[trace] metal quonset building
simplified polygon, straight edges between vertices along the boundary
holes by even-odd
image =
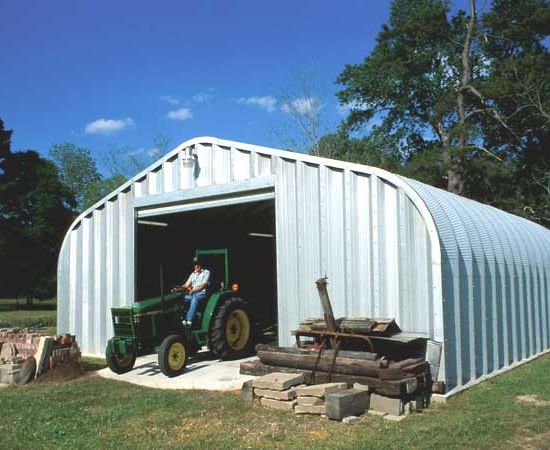
[[[61,248],[58,265],[58,331],[76,334],[84,353],[101,355],[112,332],[110,307],[129,304],[157,293],[160,262],[168,269],[167,280],[180,281],[188,271],[188,261],[194,247],[227,246],[246,269],[239,274],[243,283],[260,285],[262,294],[250,299],[260,313],[277,320],[280,345],[292,345],[291,333],[301,319],[322,313],[313,282],[322,275],[329,276],[329,292],[336,316],[393,317],[404,330],[423,333],[445,345],[439,378],[451,393],[543,353],[549,349],[550,313],[550,232],[538,225],[496,209],[372,167],[364,166],[203,136],[184,143],[79,216],[68,231]]]

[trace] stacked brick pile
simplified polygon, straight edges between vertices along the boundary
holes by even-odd
[[[244,383],[242,391],[243,398],[247,400],[259,399],[262,406],[275,409],[291,411],[297,414],[310,414],[325,415],[331,419],[352,423],[357,420],[356,416],[368,411],[370,413],[382,416],[389,420],[400,420],[412,412],[424,408],[425,399],[423,395],[418,395],[414,398],[401,398],[387,397],[370,392],[368,386],[356,384],[350,389],[347,383],[327,383],[308,386],[304,384],[304,378],[302,374],[283,373],[272,373]]]
[[[37,349],[40,341],[40,338],[43,334],[34,331],[30,329],[19,329],[14,328],[10,329],[0,329],[0,346],[3,347],[3,344],[10,344],[15,348],[20,359],[25,359],[29,356],[33,356]],[[0,355],[0,362],[2,357]]]
[[[14,383],[16,380],[16,376],[23,366],[26,360],[33,356],[36,360],[37,366],[36,376],[63,363],[70,361],[80,361],[81,355],[74,336],[68,335],[48,336],[30,329],[0,329],[0,383]]]

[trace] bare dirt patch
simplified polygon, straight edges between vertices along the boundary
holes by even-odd
[[[84,375],[85,371],[81,365],[77,362],[70,362],[58,366],[52,369],[47,371],[34,381],[36,383],[59,383],[75,379],[80,377]]]
[[[527,436],[518,437],[517,439],[512,442],[511,448],[515,448],[527,450],[534,450],[545,449],[549,448],[550,436],[550,431],[538,434],[534,434]]]
[[[550,401],[542,400],[538,399],[536,395],[532,394],[528,394],[526,395],[521,395],[517,397],[518,401],[526,403],[533,404],[536,406],[550,406]]]

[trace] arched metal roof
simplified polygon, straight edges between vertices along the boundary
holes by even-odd
[[[490,373],[499,370],[540,353],[549,347],[550,303],[550,231],[537,224],[487,205],[432,187],[411,179],[405,179],[422,197],[434,220],[441,244],[443,288],[446,367],[447,384],[458,388]]]

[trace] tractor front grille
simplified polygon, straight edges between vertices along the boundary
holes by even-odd
[[[133,316],[131,309],[127,308],[111,308],[112,314],[114,334],[115,336],[126,337],[134,337],[134,333]]]

